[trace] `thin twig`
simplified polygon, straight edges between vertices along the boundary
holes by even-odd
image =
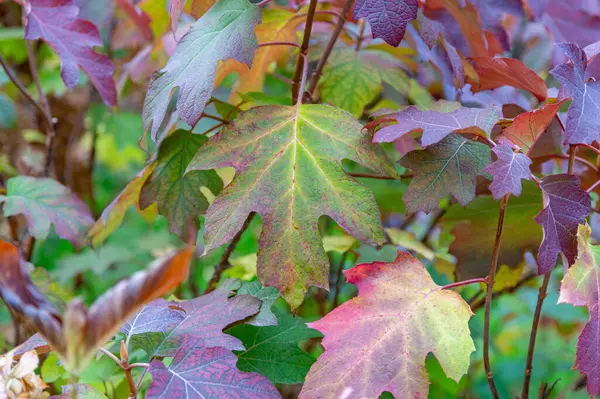
[[[489,339],[490,331],[491,308],[493,292],[493,288],[495,280],[498,262],[506,208],[510,194],[506,194],[502,199],[500,203],[500,209],[492,257],[491,265],[488,277],[488,283],[485,302],[484,325],[483,339],[484,343],[483,350],[483,355],[484,365],[488,382],[493,399],[499,399],[499,395],[493,377],[489,356],[489,348],[490,344]]]
[[[520,279],[515,285],[511,287],[507,287],[499,291],[493,293],[493,298],[495,298],[506,293],[512,293],[521,287],[529,282],[536,277],[537,277],[537,273],[531,272]],[[485,303],[485,298],[480,299],[480,297],[485,291],[480,291],[467,301],[470,305],[473,312],[474,312],[483,307]]]
[[[360,18],[359,23],[359,27],[357,40],[355,50],[357,52],[360,50],[364,37],[365,24],[365,20]]]
[[[316,0],[311,0],[310,3],[304,31],[303,40],[301,45],[300,52],[297,63],[295,73],[293,77],[292,94],[292,103],[296,104],[299,97],[302,97],[303,93],[300,93],[300,86],[304,70],[305,58],[308,52],[308,50],[316,8],[318,1]]]
[[[529,399],[529,388],[532,372],[532,365],[536,338],[540,320],[543,303],[547,295],[547,291],[551,275],[552,269],[545,274],[541,287],[539,290],[530,336],[528,351],[524,375],[524,382],[521,397],[523,399]],[[576,157],[576,145],[569,145],[569,157],[567,173],[570,175],[573,174],[574,164]],[[558,117],[557,119],[562,127],[562,123]]]
[[[320,59],[315,71],[312,76],[308,91],[310,93],[313,103],[315,100],[314,94],[319,80],[321,76],[327,60],[331,53],[340,34],[343,29],[345,22],[345,16],[348,12],[352,4],[354,3],[353,0],[347,0],[341,13],[338,20],[331,37],[321,58]]]
[[[106,349],[101,347],[97,350],[112,359],[117,365],[121,366],[121,360],[118,358],[116,356]]]
[[[529,388],[532,372],[532,364],[536,338],[538,328],[540,319],[543,302],[547,295],[547,289],[549,284],[551,273],[549,272],[544,275],[543,283],[539,290],[530,337],[525,369],[524,378],[524,383],[521,398],[524,399],[529,399]]]
[[[48,127],[46,141],[46,153],[45,176],[50,177],[53,164],[53,156],[56,133],[48,100],[42,88],[37,67],[37,63],[32,41],[26,39],[26,46],[30,71],[34,82],[38,92],[41,107],[44,111],[43,116],[45,117]]]
[[[259,49],[260,47],[277,46],[290,46],[298,48],[301,46],[296,43],[288,41],[273,41],[269,42],[265,42],[258,45]]]
[[[339,304],[339,295],[341,290],[342,284],[342,276],[344,268],[345,263],[347,258],[348,252],[344,252],[344,254],[343,254],[337,271],[335,285],[335,290],[333,300],[333,309],[335,309]]]
[[[221,117],[206,113],[203,112],[201,116],[201,117],[206,118],[212,119],[220,122],[224,124],[230,123],[228,121],[222,118]]]
[[[530,158],[533,160],[540,161],[542,161],[552,159],[570,159],[570,157],[566,155],[563,155],[558,154],[554,155],[548,155],[537,157]],[[597,173],[600,173],[600,169],[594,165],[594,164],[587,160],[583,158],[576,156],[575,155],[574,160],[586,166]]]
[[[219,263],[216,267],[213,275],[207,286],[205,293],[209,293],[215,290],[220,279],[224,271],[230,267],[228,260],[229,257],[237,245],[243,233],[248,227],[254,218],[256,214],[254,213],[248,217],[242,227],[239,231],[234,237],[231,242],[228,246],[223,254]]]
[[[46,120],[46,115],[45,111],[41,108],[40,104],[34,100],[25,87],[18,79],[9,68],[1,54],[0,55],[0,64],[3,68],[7,76],[11,81],[19,90],[30,103],[36,107],[39,112],[44,118],[45,122],[51,124],[51,120]]]
[[[472,279],[460,281],[446,285],[441,287],[441,289],[447,289],[459,287],[472,284],[481,283],[488,284],[488,282],[487,278],[475,278],[473,279]]]

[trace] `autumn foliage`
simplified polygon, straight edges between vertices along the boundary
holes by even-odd
[[[0,345],[0,398],[329,398],[592,397],[600,395],[600,210],[600,60],[600,5],[597,1],[515,0],[0,0]]]

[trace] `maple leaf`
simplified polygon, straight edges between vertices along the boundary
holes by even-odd
[[[26,176],[19,176],[7,180],[7,195],[0,195],[0,203],[4,203],[4,216],[10,216],[21,214],[25,216],[30,234],[37,239],[44,239],[48,236],[51,224],[59,237],[69,240],[73,245],[81,246],[88,229],[94,222],[88,207],[68,189],[55,180],[48,178],[38,178]]]
[[[544,101],[547,96],[547,88],[545,82],[533,71],[523,64],[520,60],[508,58],[474,57],[472,61],[474,68],[478,76],[478,81],[468,80],[473,84],[472,91],[475,92],[501,87],[506,85],[525,90],[531,93],[540,101]]]
[[[158,211],[167,218],[169,225],[169,230],[184,239],[190,231],[188,225],[193,225],[195,233],[198,228],[198,217],[205,212],[209,205],[208,199],[201,189],[207,189],[214,195],[221,191],[223,183],[215,171],[195,171],[184,175],[185,170],[195,153],[207,140],[206,136],[194,134],[190,131],[178,130],[163,140],[158,151],[156,166],[142,187],[139,199],[141,210],[156,202]]]
[[[549,72],[570,92],[572,98],[572,102],[569,108],[565,129],[566,138],[566,142],[570,144],[590,144],[594,141],[600,139],[600,82],[593,81],[585,82],[585,76],[587,57],[584,51],[575,44],[571,43],[562,43],[557,45],[562,49],[572,62],[559,65]]]
[[[117,92],[112,76],[114,71],[114,67],[109,57],[93,51],[93,47],[103,45],[102,40],[95,26],[90,22],[78,18],[80,8],[71,0],[26,0],[26,24],[25,39],[32,40],[41,39],[47,42],[58,54],[61,64],[61,76],[67,88],[72,89],[79,81],[79,67],[83,70],[97,89],[105,103],[111,106],[117,104]]]
[[[344,272],[348,282],[357,285],[359,295],[308,326],[322,332],[325,351],[310,370],[300,395],[301,399],[321,397],[376,398],[384,391],[388,391],[398,398],[415,397],[427,397],[429,381],[424,362],[428,353],[433,353],[439,361],[447,376],[457,381],[468,369],[470,355],[475,349],[467,324],[473,312],[457,292],[446,290],[435,284],[421,263],[407,253],[399,252],[395,261],[390,263],[376,262],[369,264],[362,264]]]
[[[348,111],[356,117],[360,117],[363,113],[365,106],[372,102],[382,88],[382,80],[378,67],[364,57],[361,53],[348,48],[342,48],[334,51],[324,69],[322,78],[319,85],[321,99],[330,104]]]
[[[415,106],[411,106],[402,111],[392,115],[397,120],[398,124],[386,127],[376,132],[374,136],[373,142],[391,142],[415,131],[422,131],[421,146],[426,147],[439,142],[453,132],[458,133],[468,133],[477,134],[485,137],[489,137],[493,128],[500,118],[501,114],[500,108],[494,105],[487,108],[472,108],[462,107],[457,103],[439,101],[425,111]]]
[[[444,232],[453,235],[455,238],[450,245],[449,252],[457,258],[456,273],[457,281],[467,279],[487,276],[489,272],[490,262],[482,262],[481,259],[491,259],[492,257],[499,212],[499,208],[492,196],[484,195],[476,198],[465,207],[457,204],[451,206],[441,220]],[[514,269],[523,261],[524,254],[529,251],[534,252],[539,246],[542,239],[542,232],[539,226],[533,219],[542,209],[542,195],[537,185],[530,181],[524,181],[520,197],[511,197],[505,212],[504,228],[510,233],[503,236],[500,248],[498,264],[508,266]]]
[[[138,345],[147,352],[150,357],[166,357],[175,355],[178,347],[191,340],[201,339],[206,347],[221,347],[233,350],[244,350],[243,346],[237,338],[223,333],[222,330],[234,323],[245,319],[258,313],[261,303],[259,299],[249,295],[230,297],[232,290],[220,288],[210,293],[188,301],[178,302],[176,311],[183,310],[182,314],[176,316],[172,314],[167,323],[163,324],[164,329],[152,328],[159,331],[144,331],[138,334],[129,327],[123,327],[121,331],[131,337],[132,344]],[[162,321],[157,320],[165,314],[165,309],[175,305],[164,301],[145,308],[130,320],[129,325],[136,326],[136,318],[146,325],[153,323],[158,326]]]
[[[99,346],[104,344],[119,328],[123,322],[132,316],[142,305],[168,293],[186,279],[193,251],[192,247],[180,251],[157,260],[146,270],[137,273],[128,279],[122,281],[101,296],[86,310],[81,299],[74,299],[67,304],[64,316],[60,316],[44,295],[34,286],[25,269],[24,261],[20,257],[19,250],[13,245],[0,240],[0,295],[13,310],[33,327],[64,362],[65,368],[76,375],[83,369]]]
[[[579,337],[574,367],[587,376],[587,385],[588,393],[593,397],[600,395],[600,358],[598,354],[600,350],[599,343],[600,330],[598,326],[600,322],[600,268],[600,247],[590,244],[591,229],[587,224],[578,226],[577,236],[578,248],[578,254],[577,259],[573,265],[567,272],[562,281],[558,303],[568,303],[575,306],[586,306],[589,311],[589,319]]]
[[[349,159],[387,176],[397,176],[394,166],[380,147],[371,143],[370,136],[349,113],[326,105],[300,105],[296,107],[274,106],[260,106],[245,112],[202,147],[191,162],[187,170],[202,170],[234,166],[236,174],[231,184],[225,188],[213,202],[207,212],[205,235],[207,252],[230,241],[241,228],[250,213],[257,212],[262,217],[263,227],[259,242],[258,275],[263,285],[275,286],[292,307],[296,308],[301,302],[309,285],[327,288],[329,262],[323,248],[317,225],[318,218],[322,215],[329,216],[349,233],[362,240],[373,243],[381,243],[383,238],[379,211],[372,193],[345,173],[340,164],[342,159]]]
[[[475,196],[476,177],[485,175],[484,169],[491,161],[490,150],[486,145],[468,140],[458,135],[449,135],[439,142],[428,147],[424,150],[413,151],[409,153],[399,161],[401,165],[414,171],[414,175],[403,198],[409,212],[423,211],[428,212],[436,208],[440,200],[447,195],[451,194],[463,206],[472,201]]]
[[[139,210],[139,199],[142,188],[145,183],[151,175],[156,166],[156,162],[150,160],[148,164],[136,175],[110,204],[105,208],[100,217],[88,232],[88,237],[91,242],[92,246],[96,247],[101,244],[121,225],[127,211],[131,205],[138,205]],[[147,218],[151,219],[156,210],[151,208],[147,208],[142,212],[148,215],[151,215]]]
[[[244,324],[233,327],[228,332],[242,341],[246,349],[236,353],[239,359],[238,366],[242,371],[258,371],[274,383],[293,384],[302,383],[311,366],[316,359],[299,348],[299,342],[312,338],[317,338],[323,336],[317,331],[309,328],[301,318],[295,317],[281,311],[276,311],[278,324],[273,326],[260,327]]]
[[[501,140],[506,139],[513,144],[518,146],[527,154],[529,154],[538,140],[550,124],[559,110],[566,100],[555,103],[544,105],[538,109],[521,113],[514,118],[512,125],[504,129],[498,139]]]
[[[576,236],[578,224],[584,224],[585,218],[590,214],[591,202],[590,195],[580,187],[580,180],[578,176],[563,174],[544,177],[540,184],[543,194],[544,209],[535,217],[535,221],[542,226],[544,233],[544,238],[539,248],[537,260],[539,273],[544,274],[550,271],[556,265],[557,257],[561,252],[568,266],[574,264],[577,254],[577,240]]]
[[[219,0],[209,11],[193,24],[189,32],[184,35],[178,43],[174,53],[165,67],[153,75],[144,104],[143,115],[145,127],[151,129],[152,138],[156,141],[156,136],[165,118],[172,94],[178,93],[176,103],[176,115],[193,127],[201,116],[205,106],[211,95],[215,79],[215,71],[219,62],[232,58],[250,66],[257,46],[254,28],[260,21],[261,16],[260,9],[246,0]]]
[[[374,38],[381,38],[391,45],[397,47],[404,36],[407,24],[417,17],[418,4],[418,0],[356,0],[354,7],[354,18],[366,18],[370,24]]]
[[[510,146],[506,144],[500,144],[491,149],[497,155],[497,160],[486,167],[485,171],[493,176],[493,181],[489,187],[495,199],[497,200],[509,193],[518,197],[521,193],[521,179],[531,180],[531,172],[529,168],[532,162],[525,154],[513,152]]]
[[[152,381],[147,392],[147,398],[154,399],[167,397],[172,398],[220,398],[281,399],[281,395],[268,379],[258,374],[240,372],[236,366],[237,358],[232,352],[224,348],[206,348],[201,340],[185,342],[178,350],[171,364],[167,368],[161,361],[155,360],[150,363],[149,371],[152,376]]]

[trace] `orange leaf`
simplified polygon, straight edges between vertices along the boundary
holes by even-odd
[[[525,90],[535,95],[538,100],[543,101],[547,98],[547,88],[545,82],[534,72],[517,59],[506,58],[474,57],[472,62],[479,78],[479,82],[472,82],[474,92],[490,89],[494,89],[506,85]]]
[[[519,114],[514,120],[511,126],[503,130],[501,136],[509,140],[514,144],[520,146],[527,154],[529,152],[540,136],[546,129],[552,121],[558,111],[566,100],[552,104],[547,104],[538,109]]]

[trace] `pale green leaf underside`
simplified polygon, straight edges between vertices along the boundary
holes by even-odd
[[[341,166],[342,158],[355,161],[381,174],[397,176],[394,166],[379,147],[371,143],[371,137],[352,116],[344,111],[324,105],[302,105],[298,107],[272,106],[258,107],[244,113],[200,149],[187,170],[233,167],[237,170],[234,180],[215,200],[207,212],[205,236],[207,251],[229,242],[239,230],[250,213],[257,212],[262,217],[263,227],[259,242],[258,275],[264,285],[275,286],[286,300],[295,308],[300,304],[308,287],[312,285],[327,288],[329,262],[322,245],[317,223],[320,216],[328,215],[353,236],[371,243],[381,243],[383,238],[379,211],[372,193],[345,173]]]

